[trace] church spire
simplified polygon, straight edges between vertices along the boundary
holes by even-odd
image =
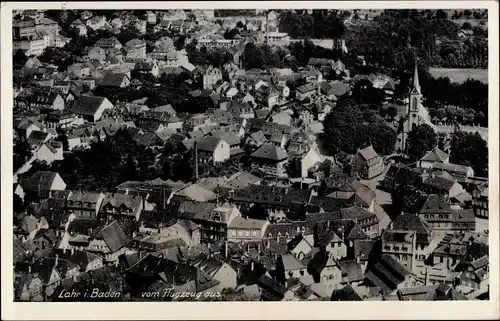
[[[413,90],[418,91],[416,92],[421,93],[421,90],[419,82],[418,73],[418,63],[416,60],[415,65],[413,80]]]

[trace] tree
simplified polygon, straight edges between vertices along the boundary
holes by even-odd
[[[428,124],[423,124],[413,129],[408,135],[407,140],[407,152],[412,160],[417,160],[423,157],[425,153],[431,150],[437,146],[437,136],[434,130]]]
[[[470,10],[466,9],[466,11],[465,9],[463,13],[465,17],[465,18],[469,19],[472,13]]]
[[[436,14],[436,18],[442,20],[446,20],[448,17],[447,13],[444,10],[440,9],[438,10],[437,10]]]
[[[394,152],[397,136],[396,132],[391,128],[387,126],[383,125],[377,125],[373,126],[367,126],[367,130],[369,130],[370,134],[370,142],[374,149],[378,154],[385,155],[389,155]]]
[[[454,135],[452,140],[450,158],[450,162],[453,163],[472,167],[476,176],[488,177],[488,149],[486,141],[483,140],[479,133],[471,133],[459,132]]]
[[[185,47],[185,43],[186,37],[185,35],[179,35],[174,42],[174,45],[177,51],[181,50]]]
[[[24,165],[26,161],[30,158],[32,154],[30,145],[27,141],[26,139],[19,139],[14,143],[13,150],[13,167],[14,171],[16,171]]]
[[[299,158],[289,158],[286,168],[287,175],[291,178],[296,178],[301,177],[301,162]]]
[[[257,203],[258,204],[254,204],[248,211],[248,218],[262,220],[267,220],[268,218],[268,211],[261,205]]]
[[[263,67],[263,61],[262,54],[259,48],[253,43],[248,43],[245,47],[243,55],[243,63],[246,69],[251,69],[255,68],[260,69]]]
[[[472,26],[471,23],[466,21],[466,22],[463,23],[462,28],[462,29],[467,30],[472,30]]]
[[[61,142],[63,147],[63,151],[68,151],[69,149],[68,137],[65,132],[60,128],[62,127],[57,127],[56,130],[58,136],[56,139],[56,140]]]
[[[26,56],[23,50],[19,49],[15,51],[13,55],[13,64],[14,68],[21,68],[26,62],[28,58]]]
[[[13,209],[14,213],[23,213],[26,209],[26,207],[24,201],[16,194],[14,194],[13,199]]]
[[[389,106],[387,110],[387,115],[393,120],[398,114],[398,110],[393,106]]]

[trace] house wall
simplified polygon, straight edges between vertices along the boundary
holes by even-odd
[[[472,206],[474,210],[474,214],[479,217],[486,218],[490,217],[489,216],[489,201],[487,198],[483,197],[478,197],[476,192],[476,196],[473,196],[472,205]]]
[[[305,266],[304,268],[300,269],[285,271],[284,276],[285,276],[285,280],[287,280],[291,278],[299,278],[302,276],[309,275]]]
[[[98,269],[102,267],[103,267],[103,262],[102,258],[95,258],[93,261],[89,262],[89,263],[86,268],[85,271],[86,272],[93,270]]]
[[[342,288],[341,281],[342,283],[342,273],[338,266],[334,265],[335,266],[325,266],[321,272],[320,275],[320,283],[326,288],[329,293],[336,289],[338,289]]]
[[[213,276],[214,279],[220,281],[221,283],[220,285],[224,288],[236,288],[237,286],[237,272],[231,267],[228,264],[224,263],[217,273]]]
[[[50,189],[53,190],[65,190],[66,188],[66,183],[64,182],[59,174],[56,174],[54,180]]]
[[[68,149],[71,150],[79,146],[82,146],[82,142],[80,137],[76,137],[72,138],[68,138]]]
[[[301,176],[304,178],[308,176],[308,170],[315,164],[322,161],[321,158],[316,151],[312,148],[309,151],[302,160],[301,163]]]
[[[338,259],[343,258],[347,256],[347,247],[345,243],[341,241],[337,241],[335,242],[331,242],[327,245],[325,249],[327,252],[332,254],[334,258]]]
[[[242,241],[261,240],[263,236],[261,229],[246,229],[232,228],[228,228],[228,240],[231,241],[238,242]]]
[[[97,252],[105,254],[111,253],[110,250],[104,241],[105,240],[99,239],[93,239],[89,244],[88,249],[91,251]]]
[[[308,254],[312,251],[312,246],[309,244],[304,240],[303,240],[298,244],[291,252],[300,260],[301,260]]]
[[[99,108],[94,115],[93,120],[95,121],[99,120],[102,116],[103,112],[106,110],[111,110],[113,107],[112,103],[111,103],[106,97]]]
[[[425,161],[419,161],[419,164],[421,168],[433,168],[435,163],[437,162]]]
[[[44,161],[48,163],[46,164],[51,164],[52,162],[56,160],[56,155],[50,151],[48,147],[44,144],[45,145],[42,145],[36,153],[36,159],[39,161]]]
[[[216,148],[213,154],[213,163],[222,162],[230,158],[230,146],[224,141],[222,139]]]

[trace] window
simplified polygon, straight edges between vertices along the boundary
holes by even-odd
[[[440,258],[440,263],[443,263],[444,261],[444,257],[442,256],[438,257]]]
[[[256,237],[257,235],[257,231],[253,230],[255,231],[252,231],[252,236]]]
[[[236,236],[236,232],[237,231],[233,230],[232,229],[231,234],[233,237]]]
[[[245,236],[248,236],[246,237],[250,236],[250,231],[245,231]]]

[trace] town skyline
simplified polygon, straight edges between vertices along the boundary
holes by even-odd
[[[484,9],[337,9],[89,10],[20,10],[13,12],[13,92],[14,301],[19,302],[219,301],[453,301],[490,300],[489,209],[488,10]]]

